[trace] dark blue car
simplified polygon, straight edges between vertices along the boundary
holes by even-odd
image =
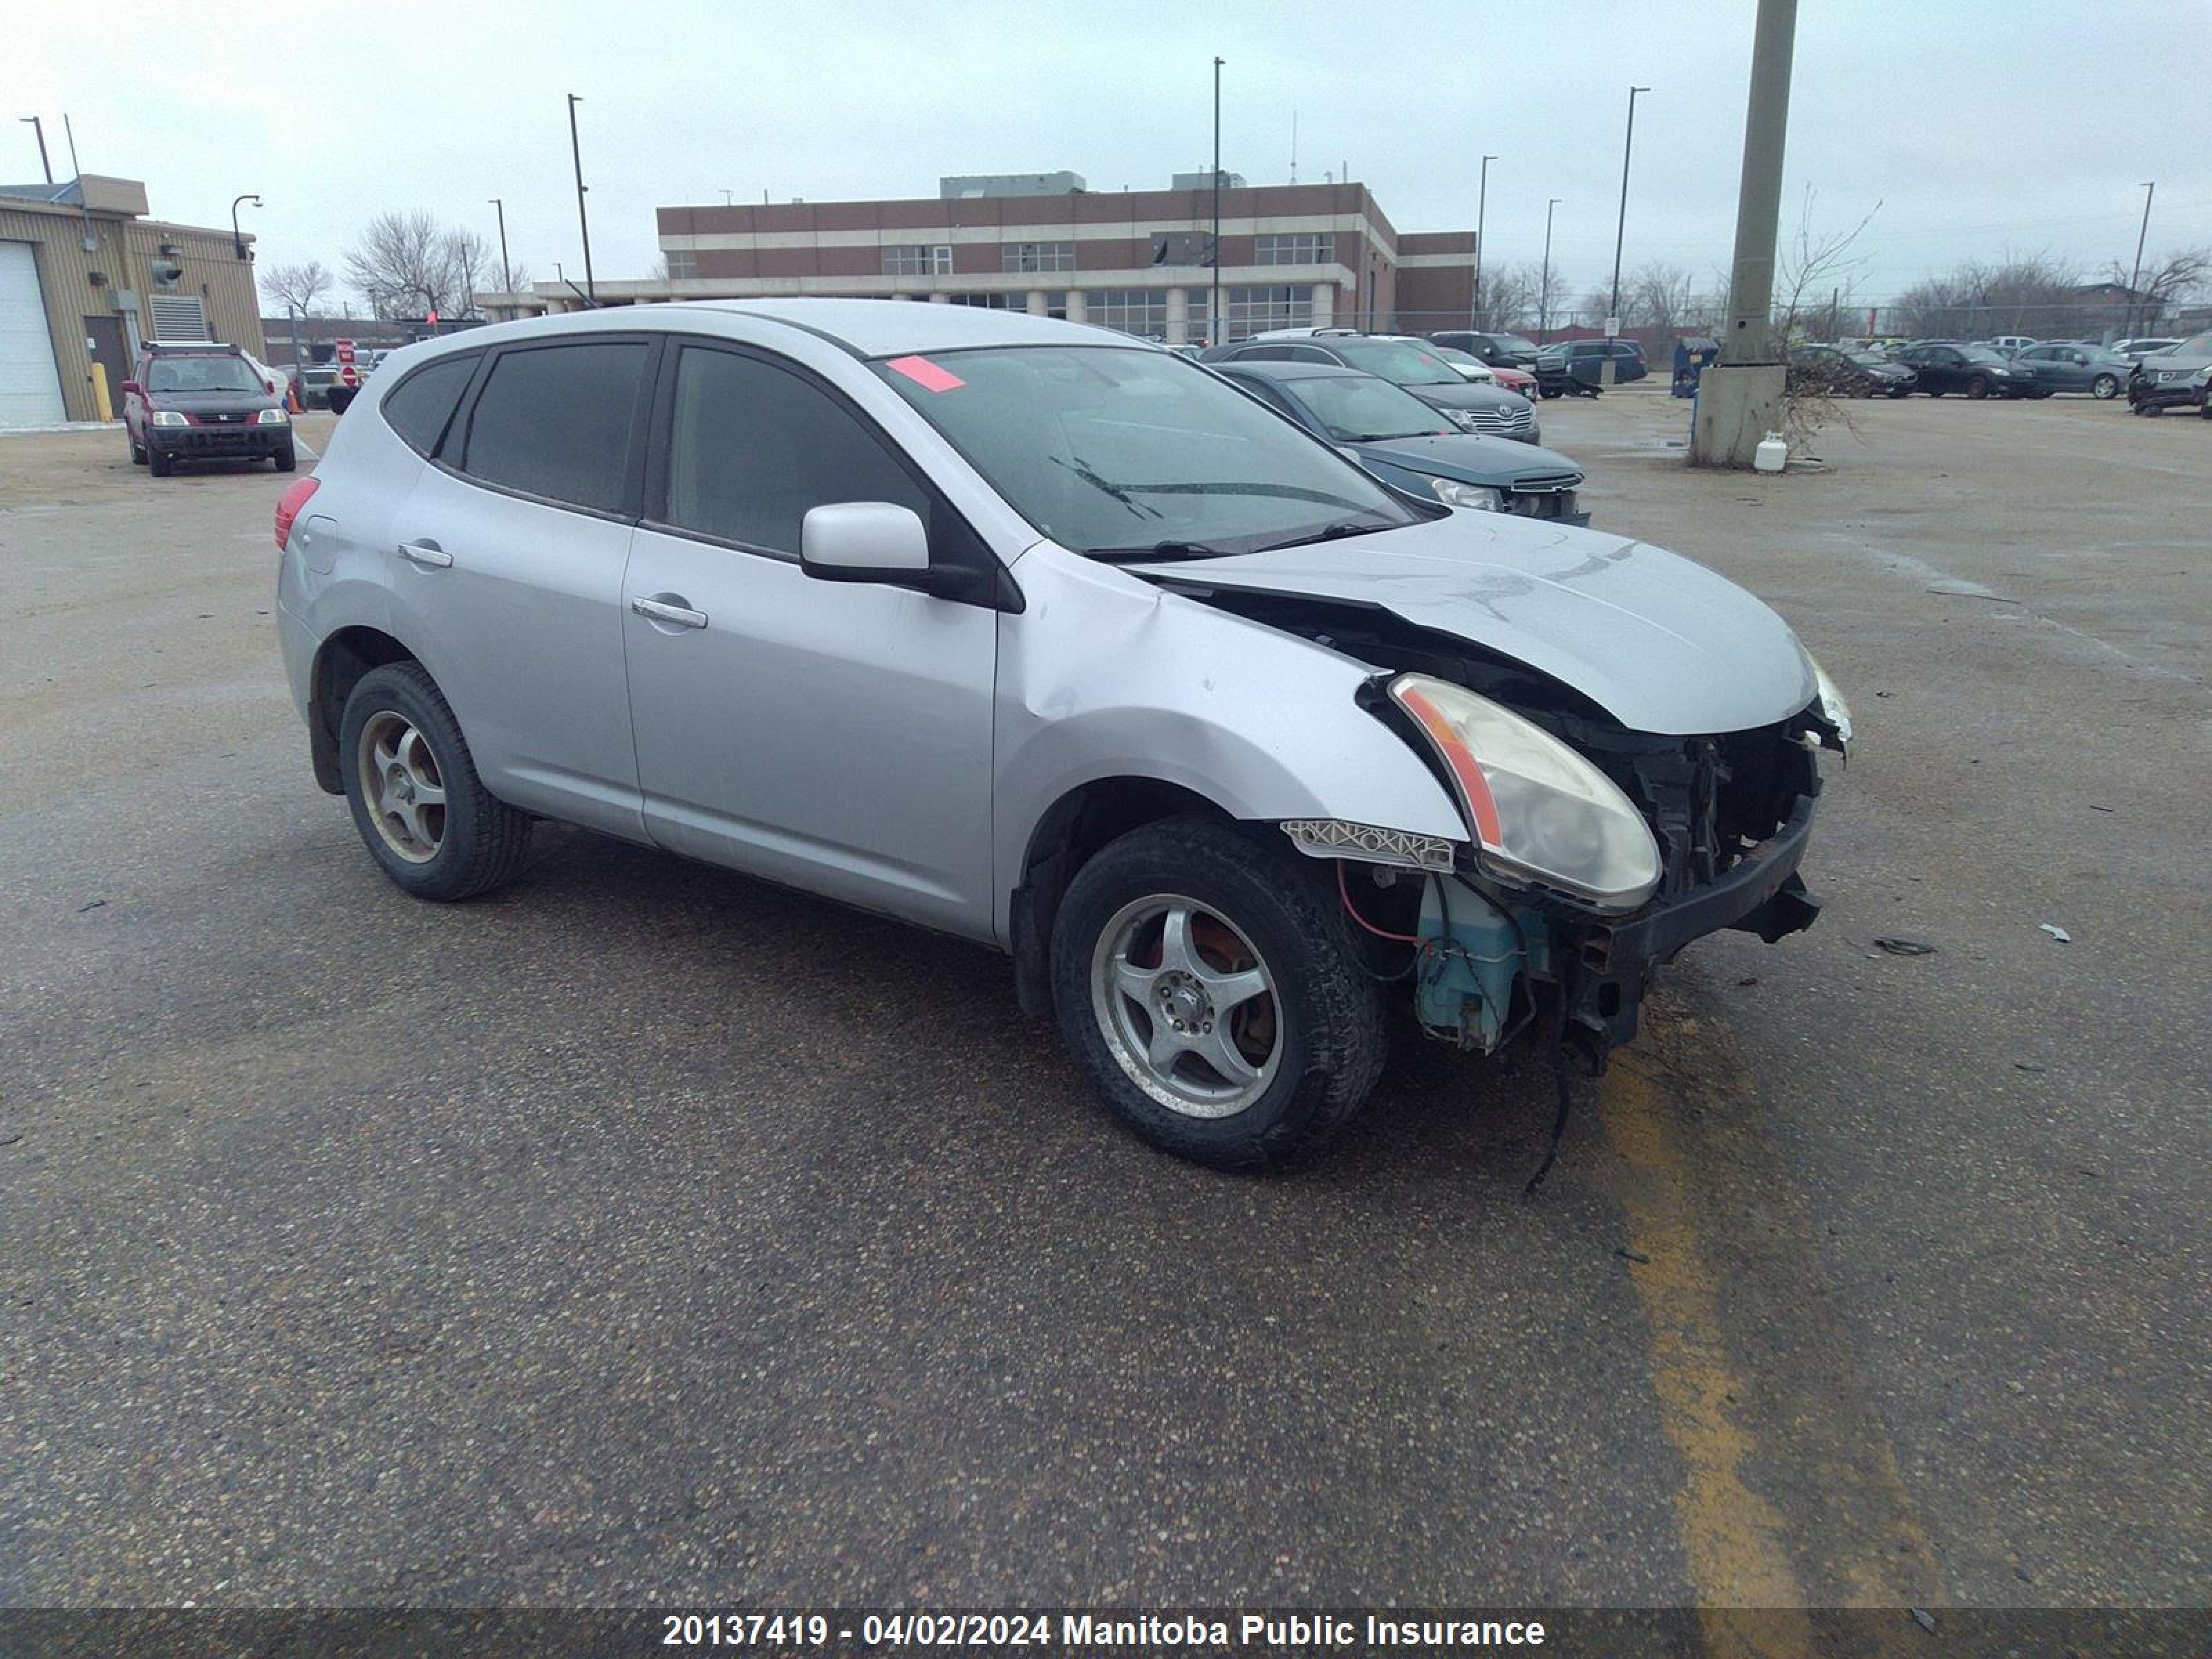
[[[1456,506],[1504,512],[1578,526],[1589,523],[1577,496],[1584,476],[1568,457],[1528,443],[1461,432],[1423,400],[1378,377],[1334,365],[1267,361],[1235,361],[1209,365],[1219,374],[1293,422],[1354,454],[1367,469],[1400,490]]]

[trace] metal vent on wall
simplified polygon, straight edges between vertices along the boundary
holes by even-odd
[[[208,331],[204,301],[201,296],[154,295],[149,299],[155,340],[198,341],[212,338]]]

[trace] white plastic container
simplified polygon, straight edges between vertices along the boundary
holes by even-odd
[[[1787,444],[1780,433],[1770,431],[1754,451],[1754,471],[1765,473],[1778,473],[1784,471],[1788,457]]]

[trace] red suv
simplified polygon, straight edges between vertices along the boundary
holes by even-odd
[[[134,378],[123,383],[124,421],[132,462],[148,465],[154,477],[168,477],[179,460],[271,459],[277,471],[294,471],[296,464],[293,428],[283,404],[236,347],[212,343],[149,343],[142,347]]]

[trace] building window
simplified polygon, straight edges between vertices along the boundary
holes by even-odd
[[[890,245],[882,248],[882,268],[884,274],[896,276],[922,276],[948,274],[952,270],[952,251],[949,245]]]
[[[1027,307],[1027,295],[1023,292],[977,292],[947,295],[950,303],[981,308],[1018,311],[1024,311]]]
[[[664,257],[668,278],[672,280],[690,279],[698,276],[696,251],[689,249],[672,249],[665,251]]]
[[[1089,290],[1085,295],[1085,321],[1147,338],[1164,338],[1167,322],[1167,301],[1165,289]]]
[[[1334,236],[1324,233],[1299,233],[1259,235],[1256,240],[1255,263],[1260,265],[1334,264]]]
[[[1286,286],[1233,287],[1224,290],[1225,337],[1230,340],[1243,339],[1264,331],[1303,325],[1310,310],[1310,296],[1305,288]]]
[[[1045,242],[1012,242],[1002,244],[1002,270],[1009,272],[1069,271],[1075,269],[1075,248],[1073,241],[1048,241]]]
[[[1152,265],[1204,266],[1212,264],[1210,233],[1197,231],[1163,231],[1152,234]]]

